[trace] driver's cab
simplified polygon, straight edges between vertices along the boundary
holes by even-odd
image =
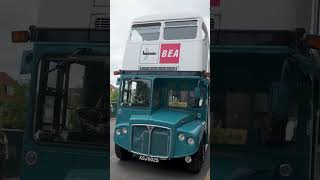
[[[217,40],[212,48],[214,77],[212,82],[213,114],[211,127],[212,137],[212,143],[211,148],[214,155],[212,159],[212,170],[214,179],[233,179],[237,180],[246,179],[278,179],[314,179],[318,171],[315,165],[317,158],[317,142],[319,102],[319,65],[315,58],[304,50],[290,48],[286,43],[291,41],[290,37],[296,36],[289,31],[266,32],[250,31],[219,30],[213,32],[216,38],[219,34],[221,41]],[[281,42],[276,36],[286,39],[286,42]],[[238,37],[237,42],[233,41],[231,37]],[[247,46],[248,42],[256,46]],[[316,44],[314,39],[313,46]]]
[[[102,179],[106,179],[108,175],[106,171],[108,169],[106,148],[109,143],[108,98],[108,91],[109,87],[107,75],[109,70],[108,59],[109,53],[107,47],[108,43],[106,30],[79,29],[45,28],[31,26],[29,31],[21,31],[13,32],[13,42],[28,42],[33,43],[33,49],[23,58],[21,72],[25,74],[31,73],[31,78],[29,88],[28,107],[28,116],[26,119],[26,125],[24,133],[23,148],[23,158],[21,174],[21,179],[46,179],[50,173],[50,179],[62,179],[79,174],[88,174],[89,177],[97,177],[101,175]],[[25,39],[14,38],[20,34],[24,34]],[[55,167],[53,174],[52,167]]]

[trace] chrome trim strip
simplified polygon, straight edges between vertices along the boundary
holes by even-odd
[[[130,150],[131,152],[136,154],[141,155],[152,157],[165,159],[169,159],[170,153],[171,153],[172,139],[172,133],[171,128],[157,125],[145,124],[131,124],[130,129],[131,127],[130,142]],[[169,146],[168,156],[152,156],[150,155],[151,139],[152,132],[154,128],[155,127],[161,128],[169,130]],[[132,148],[132,132],[133,126],[143,126],[148,128],[149,132],[149,145],[148,154],[145,154],[133,151]],[[152,127],[150,132],[149,126],[150,127]]]

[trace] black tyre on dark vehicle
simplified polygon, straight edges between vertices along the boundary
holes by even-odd
[[[121,147],[116,144],[115,145],[115,153],[117,157],[121,160],[128,160],[132,157],[132,153]]]
[[[200,145],[199,148],[198,152],[194,154],[191,156],[192,160],[188,165],[187,163],[188,167],[188,171],[189,171],[193,173],[199,173],[201,169],[202,165],[204,161],[205,151],[205,146],[204,137],[203,140],[202,140]]]

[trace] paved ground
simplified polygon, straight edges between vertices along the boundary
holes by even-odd
[[[209,170],[210,166],[209,158],[210,150],[208,149],[206,157],[207,158],[203,165],[201,172],[198,174],[191,174],[181,167],[182,162],[178,161],[163,161],[163,163],[158,164],[150,163],[142,161],[135,159],[128,161],[119,161],[116,156],[114,152],[114,148],[113,135],[115,122],[114,119],[111,119],[110,144],[110,150],[111,156],[110,165],[111,179],[114,180],[165,180],[176,180],[180,179],[187,180],[205,180],[203,179],[209,180],[208,175]]]

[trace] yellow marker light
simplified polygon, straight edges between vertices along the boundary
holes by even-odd
[[[28,42],[29,38],[29,34],[28,31],[13,31],[12,34],[12,42],[15,43]]]
[[[320,49],[320,36],[312,35],[307,35],[305,39],[305,42],[308,47],[315,49]]]

